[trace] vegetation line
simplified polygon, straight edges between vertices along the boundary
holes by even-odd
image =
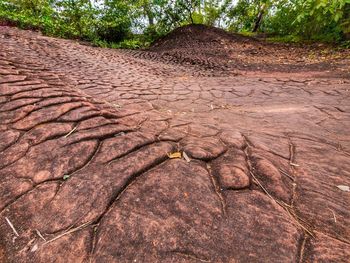
[[[0,25],[13,25],[29,29],[37,29],[48,35],[89,41],[93,44],[104,47],[123,48],[137,48],[144,47],[178,27],[190,24],[201,24],[219,27],[232,32],[239,32],[247,35],[262,36],[274,41],[298,42],[304,40],[319,41],[337,43],[343,42],[346,47],[350,47],[350,0],[253,0],[181,0],[173,1],[137,0],[131,1],[115,0],[3,0],[0,3]]]

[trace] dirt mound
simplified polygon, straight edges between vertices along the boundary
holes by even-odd
[[[167,35],[153,43],[150,48],[144,51],[131,51],[134,56],[167,63],[172,64],[179,64],[187,67],[196,68],[195,72],[200,75],[207,74],[219,75],[229,73],[247,71],[282,72],[325,71],[335,71],[341,69],[345,71],[343,63],[336,64],[342,58],[344,58],[344,52],[349,56],[349,51],[333,51],[335,49],[324,44],[302,45],[279,43],[271,43],[255,38],[227,32],[222,29],[201,25],[188,25],[176,29]],[[330,60],[334,64],[331,66]]]
[[[183,48],[204,47],[206,48],[211,47],[215,47],[219,49],[223,48],[223,44],[228,41],[238,41],[242,43],[251,41],[255,41],[253,38],[249,38],[236,34],[229,33],[222,29],[207,26],[203,25],[188,25],[176,29],[171,32],[162,38],[154,42],[150,48],[150,50],[156,51]]]

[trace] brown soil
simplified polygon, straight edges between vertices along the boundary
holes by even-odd
[[[347,58],[331,60],[331,55],[322,62],[296,62],[299,56],[310,51],[295,47],[289,49],[284,45],[273,45],[212,29],[195,26],[180,29],[157,43],[148,51],[126,51],[95,48],[72,41],[46,37],[34,32],[3,26],[0,30],[0,262],[348,262],[350,257],[350,192],[346,191],[350,183],[350,82],[342,70],[350,64]],[[169,153],[184,152],[188,158],[171,159]],[[193,65],[174,59],[175,55],[193,61],[203,61]],[[278,62],[278,54],[284,54],[289,64]],[[204,37],[210,38],[210,45],[203,42]],[[236,59],[234,64],[224,61]]]
[[[343,49],[336,50],[334,47],[324,44],[293,44],[271,43],[251,37],[247,37],[237,34],[229,33],[221,29],[199,25],[189,25],[177,29],[154,43],[146,52],[136,53],[140,56],[171,63],[195,67],[202,72],[204,68],[212,74],[228,74],[237,73],[243,71],[262,71],[269,72],[273,71],[286,72],[321,71],[330,71],[331,74],[338,73],[349,74],[350,51]]]

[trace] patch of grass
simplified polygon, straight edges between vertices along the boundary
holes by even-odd
[[[253,37],[257,36],[257,33],[252,32],[248,32],[244,31],[245,32],[239,32],[240,35],[249,37]]]
[[[111,47],[114,48],[131,49],[138,49],[143,46],[143,45],[139,39],[127,39],[117,43],[112,43]]]
[[[344,48],[349,49],[350,47],[350,40],[348,40],[343,42],[342,41],[341,47]]]
[[[299,36],[290,35],[288,36],[278,36],[270,37],[266,38],[266,41],[271,42],[288,43],[295,43],[306,42]]]
[[[113,42],[108,42],[104,40],[102,40],[96,39],[92,41],[93,45],[104,48],[124,49],[137,49],[142,48],[148,45],[148,43],[143,42],[143,41],[136,37],[132,38],[129,38],[117,43]]]

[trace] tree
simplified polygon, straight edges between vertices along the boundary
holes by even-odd
[[[91,0],[56,0],[54,3],[55,8],[56,8],[61,19],[65,21],[65,24],[69,25],[72,36],[80,37],[84,38],[88,38],[89,35],[93,34],[94,28],[92,27],[94,20],[94,10],[90,1]]]
[[[134,2],[130,1],[130,4],[126,3],[126,1],[120,0],[105,0],[103,8],[100,10],[99,21],[97,29],[97,35],[100,39],[105,40],[109,42],[118,42],[126,38],[130,33],[132,22],[134,18],[132,12]]]
[[[203,24],[222,27],[231,31],[240,32],[263,32],[279,36],[305,39],[329,41],[341,41],[346,36],[350,37],[350,0],[239,0],[235,1],[227,0],[123,0],[0,0],[0,19],[7,19],[15,22],[22,27],[38,28],[46,34],[77,38],[94,41],[117,42],[127,39],[139,37],[139,33],[143,34],[148,43],[178,27],[189,24]],[[134,32],[138,33],[136,37]]]
[[[254,25],[252,32],[257,32],[261,24],[263,17],[264,13],[265,14],[267,7],[266,3],[262,3],[262,4],[259,9],[259,13],[258,14],[255,22]]]

